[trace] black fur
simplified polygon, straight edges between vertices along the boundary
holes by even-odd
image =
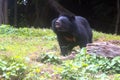
[[[74,16],[64,15],[60,15],[59,17],[54,19],[52,22],[52,28],[55,33],[56,33],[58,41],[60,46],[62,56],[63,55],[67,55],[69,51],[71,51],[73,48],[74,47],[78,45],[81,47],[79,48],[86,47],[87,42],[88,43],[91,43],[92,41],[92,29],[91,29],[89,24],[87,20],[84,18],[80,16]]]

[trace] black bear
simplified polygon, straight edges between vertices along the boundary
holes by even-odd
[[[52,28],[55,33],[56,33],[59,44],[61,50],[61,54],[64,56],[68,54],[73,48],[74,47],[78,45],[81,47],[79,48],[86,47],[87,42],[88,43],[91,43],[92,41],[92,30],[87,20],[84,18],[80,16],[63,15],[61,15],[59,16],[59,17],[52,20]]]

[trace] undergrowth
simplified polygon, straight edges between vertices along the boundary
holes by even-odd
[[[95,79],[103,80],[107,80],[109,77],[107,75],[120,74],[120,71],[119,73],[120,67],[120,60],[119,62],[120,58],[119,56],[112,59],[107,58],[105,57],[99,56],[99,57],[95,55],[91,55],[86,53],[86,48],[84,48],[80,51],[76,53],[78,53],[75,58],[76,59],[63,61],[60,63],[59,63],[61,69],[55,69],[55,73],[61,75],[61,79],[64,80],[97,80]],[[59,57],[54,55],[48,54],[43,54],[45,55],[41,58],[40,58],[42,63],[46,63],[57,64],[58,66],[58,62],[61,62],[60,61]],[[116,79],[120,79],[120,76],[120,75],[119,76],[119,77],[115,77]]]
[[[55,34],[49,29],[45,29],[25,28],[15,28],[9,25],[1,25],[0,28],[0,79],[3,80],[53,80],[51,79],[56,80],[119,80],[120,78],[120,72],[119,74],[120,66],[120,60],[119,62],[120,57],[116,57],[112,59],[104,58],[106,57],[101,57],[93,56],[86,54],[86,50],[85,48],[80,51],[81,50],[76,50],[78,51],[76,56],[75,59],[71,60],[61,61],[60,58],[59,52],[60,52],[58,44],[56,38]],[[101,40],[105,41],[114,40],[120,40],[120,36],[116,36],[111,34],[105,34],[100,32],[94,31],[93,32],[93,39],[94,41]]]

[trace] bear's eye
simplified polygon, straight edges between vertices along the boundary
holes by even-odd
[[[61,21],[62,23],[66,23],[71,22],[67,19],[62,19]]]
[[[65,20],[61,20],[61,23],[65,24],[63,23],[67,22]]]

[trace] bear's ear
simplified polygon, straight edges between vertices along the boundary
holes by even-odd
[[[68,17],[70,21],[71,21],[75,20],[75,16],[71,15],[73,16],[70,16]]]
[[[71,21],[75,20],[75,15],[73,15],[65,13],[62,13],[58,16],[65,16],[66,17]]]

